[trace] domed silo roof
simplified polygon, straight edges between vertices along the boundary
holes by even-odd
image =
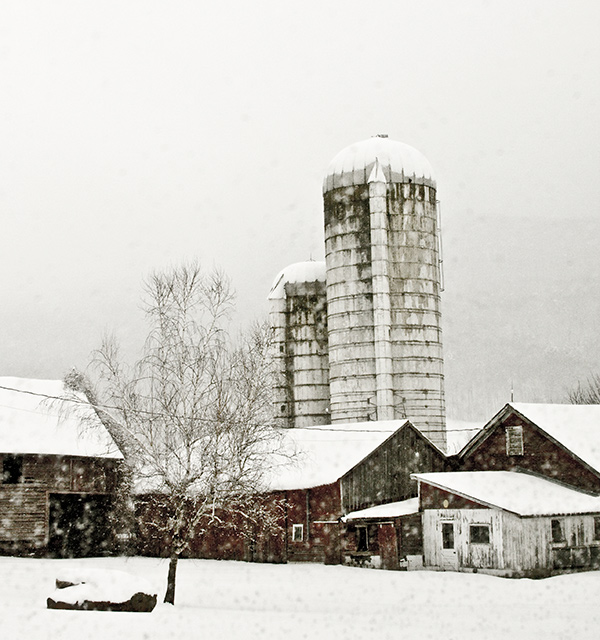
[[[388,182],[401,183],[412,182],[418,184],[424,184],[435,187],[435,181],[432,169],[428,161],[420,151],[404,143],[389,139],[387,136],[376,136],[366,140],[352,144],[338,153],[329,164],[323,184],[324,193],[336,188],[367,184],[374,165],[377,159]]]
[[[326,270],[324,261],[311,261],[300,262],[292,264],[281,271],[275,278],[269,294],[268,299],[274,299],[285,298],[285,285],[289,283],[296,283],[313,282],[317,281],[326,282]]]

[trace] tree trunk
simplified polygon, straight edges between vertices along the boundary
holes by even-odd
[[[170,560],[168,574],[167,588],[164,599],[164,602],[174,605],[175,593],[175,588],[176,572],[178,559],[178,555],[174,553],[171,555]]]

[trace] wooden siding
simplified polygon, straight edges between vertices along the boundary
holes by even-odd
[[[534,425],[511,411],[507,416],[496,425],[488,436],[466,454],[460,462],[460,469],[465,471],[478,470],[509,470],[524,469],[560,481],[571,486],[600,494],[600,474],[594,472],[564,448],[556,444],[544,433]],[[506,428],[523,425],[523,455],[507,455]]]
[[[185,558],[194,558],[266,562],[285,562],[285,542],[284,538],[285,524],[284,513],[279,507],[281,496],[276,493],[272,495],[272,507],[277,510],[276,518],[280,516],[279,529],[268,530],[259,523],[253,523],[243,518],[238,510],[217,510],[213,519],[211,515],[199,520],[189,537],[187,547],[181,555]],[[174,511],[167,495],[143,495],[136,498],[136,550],[138,554],[147,556],[168,557],[171,552],[173,539],[170,531],[162,525],[173,515]],[[269,507],[269,497],[265,496],[264,505]],[[190,501],[190,509],[195,508]]]
[[[344,512],[347,513],[383,503],[399,501],[417,496],[417,481],[410,479],[410,474],[449,470],[449,464],[440,452],[412,426],[406,425],[379,447],[360,463],[343,476],[341,480]]]
[[[44,487],[20,484],[0,485],[0,547],[7,550],[40,549],[47,543],[48,528],[47,505],[47,493]]]
[[[338,564],[341,560],[340,526],[338,520],[341,515],[340,485],[336,483],[303,490],[285,491],[286,519],[287,558],[291,561],[299,561],[322,562],[329,564]],[[303,524],[303,542],[293,542],[293,524]]]
[[[503,548],[503,531],[500,511],[489,509],[426,509],[423,514],[424,565],[428,567],[451,570],[461,568],[494,569],[504,569]],[[456,566],[452,566],[452,559],[448,557],[450,551],[442,548],[442,523],[453,523],[454,529],[454,548],[456,552]],[[490,544],[485,544],[470,543],[470,525],[490,525]]]
[[[428,509],[476,509],[487,508],[486,506],[453,493],[428,484],[424,482],[421,483],[419,501],[421,510]]]
[[[187,557],[272,562],[303,561],[336,564],[340,562],[341,553],[340,525],[337,521],[341,515],[340,492],[338,482],[313,488],[273,492],[264,496],[265,506],[271,501],[274,509],[282,507],[279,529],[268,532],[257,529],[251,533],[240,516],[224,511],[217,514],[222,524],[201,522],[192,536],[188,548],[183,555]],[[168,555],[171,543],[169,533],[163,530],[159,524],[169,517],[170,512],[167,497],[147,495],[137,497],[136,510],[138,526],[137,537],[137,552],[143,555],[162,556]],[[293,525],[302,525],[303,531],[302,541],[293,541]]]
[[[503,513],[503,527],[505,567],[518,572],[530,572],[536,570],[552,570],[587,568],[596,568],[600,557],[600,540],[594,540],[594,516],[590,515],[520,518],[514,514]],[[564,542],[552,542],[552,520],[560,521],[564,536]]]
[[[48,543],[49,535],[49,512],[48,499],[49,494],[74,494],[97,495],[113,494],[116,490],[119,480],[119,462],[111,459],[25,454],[22,457],[22,474],[19,482],[12,484],[0,484],[0,551],[9,552],[42,552]],[[0,454],[0,466],[3,462],[5,454]]]
[[[554,517],[522,517],[496,509],[426,509],[423,513],[424,563],[426,567],[449,570],[472,569],[499,571],[508,575],[532,575],[572,569],[597,568],[600,564],[600,541],[594,539],[594,515]],[[456,552],[455,564],[453,567],[450,550],[442,550],[442,527],[443,523],[454,523],[454,548]],[[470,542],[470,527],[477,524],[490,526],[490,544],[474,543]],[[565,541],[558,543],[552,542],[552,522],[555,518],[560,520],[565,534]]]

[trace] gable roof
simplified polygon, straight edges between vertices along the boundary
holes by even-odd
[[[532,422],[598,472],[600,472],[600,405],[548,404],[520,403],[509,403],[513,408],[524,417]]]
[[[487,506],[497,508],[514,513],[520,516],[546,516],[591,513],[600,513],[600,497],[587,494],[535,475],[512,471],[460,471],[456,472],[413,474],[417,480]]]
[[[390,421],[399,425],[397,429],[389,434],[389,436],[351,467],[346,470],[343,475],[346,476],[366,460],[376,453],[377,449],[384,444],[389,439],[397,433],[405,429],[411,429],[416,435],[442,458],[446,458],[445,452],[429,439],[426,433],[424,433],[409,420],[403,420],[401,421]],[[382,424],[381,423],[373,423],[366,424]]]
[[[479,445],[511,412],[515,412],[527,421],[532,423],[552,439],[600,474],[600,405],[549,404],[537,403],[508,403],[485,425],[483,429],[468,442],[459,453],[459,457],[463,457]]]
[[[362,460],[409,421],[403,420],[352,423],[285,429],[281,453],[295,455],[292,461],[282,458],[281,464],[276,465],[269,474],[267,481],[269,488],[273,490],[298,489],[309,488],[333,483]]]
[[[0,453],[66,455],[119,459],[124,458],[115,443],[83,396],[78,396],[66,390],[61,380],[50,380],[27,379],[12,377],[0,377]],[[69,395],[75,402],[66,400]]]

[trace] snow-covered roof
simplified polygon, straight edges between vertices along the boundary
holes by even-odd
[[[388,503],[348,513],[348,514],[341,519],[346,522],[355,520],[376,519],[394,518],[418,513],[419,509],[419,499],[415,497],[403,501]]]
[[[479,471],[461,472],[418,473],[411,476],[418,480],[490,507],[496,507],[523,516],[545,516],[590,513],[600,513],[600,498],[564,486],[550,480],[526,473],[510,471]]]
[[[524,403],[509,403],[512,407],[596,470],[600,473],[600,405],[548,404]]]
[[[342,187],[367,184],[377,159],[386,181],[399,183],[410,182],[435,186],[435,181],[432,169],[429,163],[422,153],[409,145],[381,136],[377,136],[352,144],[341,151],[333,158],[327,170],[323,185],[323,192]]]
[[[280,272],[276,277],[271,288],[268,299],[277,299],[285,297],[285,285],[289,283],[321,282],[325,282],[326,278],[326,269],[324,261],[313,261],[308,261],[291,264]]]
[[[295,455],[291,462],[284,459],[271,471],[268,480],[269,488],[275,490],[308,488],[333,483],[363,459],[406,423],[405,419],[391,421],[367,422],[329,425],[314,427],[286,429],[281,452]]]
[[[76,396],[81,400],[81,404],[66,400],[67,392],[62,381],[0,377],[0,453],[69,455],[120,459],[123,457],[108,432],[82,396]]]
[[[448,456],[457,454],[476,434],[480,432],[483,427],[482,423],[451,419],[446,419],[446,454]]]
[[[600,405],[549,404],[537,403],[509,403],[487,423],[480,433],[476,433],[461,449],[460,453],[462,457],[488,435],[506,415],[510,411],[514,409],[587,464],[600,473]]]

